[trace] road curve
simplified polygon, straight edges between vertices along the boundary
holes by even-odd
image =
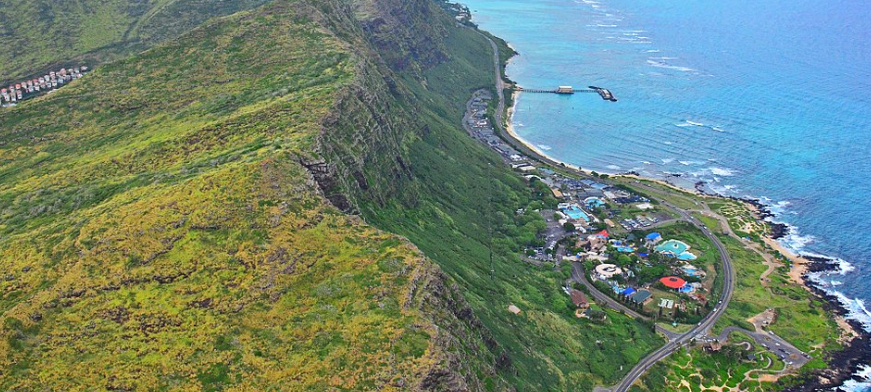
[[[615,386],[609,391],[616,392],[626,392],[633,383],[655,364],[680,348],[699,334],[706,335],[708,331],[722,315],[728,305],[734,290],[735,276],[730,257],[723,243],[699,221],[687,212],[672,205],[664,200],[650,196],[666,208],[680,215],[682,219],[698,228],[715,244],[722,262],[722,274],[724,278],[723,291],[714,311],[710,313],[696,326],[676,339],[669,342],[643,359]]]
[[[655,364],[689,342],[694,336],[706,333],[722,315],[728,305],[734,290],[735,276],[730,256],[721,241],[714,235],[699,221],[687,212],[672,205],[664,200],[651,196],[655,200],[673,212],[677,213],[680,217],[701,230],[716,246],[722,262],[724,281],[723,290],[717,307],[710,313],[696,326],[689,331],[670,341],[662,347],[643,359],[615,386],[609,391],[616,392],[626,392],[635,381]],[[490,44],[493,51],[495,82],[495,86],[498,97],[498,104],[495,115],[494,124],[499,130],[503,130],[503,116],[505,112],[504,84],[501,72],[501,66],[498,47],[492,39],[476,29]],[[556,166],[561,166],[560,163],[541,155],[515,140],[509,135],[504,138],[520,151],[543,162]],[[642,184],[635,184],[640,187],[648,187]],[[598,290],[591,290],[592,294]],[[585,279],[582,272],[581,277]]]

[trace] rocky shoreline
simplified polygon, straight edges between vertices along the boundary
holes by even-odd
[[[833,353],[827,362],[828,368],[814,371],[807,375],[800,386],[789,387],[783,390],[790,392],[805,392],[825,390],[838,391],[845,391],[842,387],[846,381],[851,380],[862,381],[855,375],[863,366],[871,363],[871,333],[867,332],[860,323],[854,320],[846,319],[848,323],[858,335],[845,344],[843,349]],[[815,284],[810,278],[810,274],[835,271],[838,267],[833,259],[823,257],[803,256],[810,261],[808,268],[808,273],[803,276],[805,283],[816,295],[825,300],[825,311],[844,317],[848,316],[848,311],[840,302],[837,297],[830,295]]]
[[[827,361],[828,367],[805,374],[801,380],[801,385],[784,387],[785,392],[836,391],[847,392],[842,387],[847,380],[862,381],[855,375],[863,365],[871,364],[871,334],[866,331],[860,323],[854,320],[845,319],[857,336],[844,343],[844,348],[831,354]],[[802,276],[805,286],[824,301],[825,311],[834,316],[845,318],[849,312],[837,298],[827,293],[810,280],[809,273],[833,271],[838,268],[833,259],[818,257],[801,256],[810,262]],[[775,241],[789,235],[790,229],[789,224],[773,221],[776,216],[769,206],[759,199],[734,197],[708,191],[705,182],[694,183],[695,190],[700,194],[728,199],[746,203],[754,208],[758,218],[769,224],[771,231],[768,236]],[[542,163],[558,167],[570,168],[582,172],[588,172],[578,167],[570,165],[552,158],[540,152],[517,136],[513,131],[509,121],[506,134],[503,139],[526,155]],[[681,177],[680,173],[667,173],[664,183],[674,186],[667,179]],[[616,175],[643,177],[639,173],[631,171]],[[513,108],[505,108],[510,120]],[[517,99],[513,97],[515,104]]]
[[[759,199],[751,198],[743,198],[732,196],[723,195],[718,193],[707,192],[705,186],[705,182],[698,182],[694,186],[699,193],[711,196],[724,198],[749,204],[755,208],[758,218],[766,222],[771,228],[771,232],[769,236],[772,240],[777,240],[787,236],[790,232],[790,228],[788,224],[774,221],[776,214],[771,211],[770,206],[766,204]]]
[[[846,343],[843,349],[833,353],[827,361],[829,367],[809,373],[805,376],[801,385],[785,388],[786,392],[807,392],[824,390],[846,392],[842,387],[846,381],[851,380],[862,381],[856,375],[860,368],[871,363],[871,335],[859,322],[847,318],[849,312],[838,298],[828,293],[811,280],[811,274],[830,272],[838,270],[837,260],[832,258],[806,255],[801,256],[808,261],[802,279],[806,287],[824,301],[824,310],[831,314],[843,317],[857,335]],[[758,199],[744,199],[730,196],[716,195],[745,202],[757,209],[758,218],[767,222],[771,228],[770,239],[777,240],[789,235],[790,225],[773,221],[776,216],[765,203]]]
[[[808,260],[801,278],[806,287],[824,301],[824,310],[830,314],[843,318],[853,331],[855,336],[844,343],[844,348],[832,353],[827,360],[828,367],[805,374],[800,380],[800,385],[784,386],[782,390],[786,392],[806,392],[819,391],[848,392],[842,387],[848,380],[863,381],[856,374],[864,366],[871,364],[871,334],[857,321],[846,318],[849,312],[838,298],[828,293],[811,280],[811,274],[837,271],[839,267],[836,259],[817,256],[801,255],[801,259]],[[775,221],[776,215],[761,199],[735,197],[709,191],[705,183],[700,181],[694,184],[694,189],[701,195],[724,198],[749,204],[754,208],[758,219],[765,221],[771,229],[769,238],[776,241],[790,234],[790,225]],[[636,173],[624,173],[629,174],[639,175]]]

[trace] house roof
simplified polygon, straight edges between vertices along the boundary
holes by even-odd
[[[587,305],[589,304],[588,300],[585,294],[579,290],[571,289],[570,294],[572,301],[576,306]]]
[[[673,276],[668,277],[660,278],[660,282],[664,284],[667,287],[673,289],[679,289],[685,285],[686,281],[681,278]]]
[[[660,233],[656,232],[655,232],[648,234],[645,238],[649,240],[654,240],[661,237]]]
[[[650,292],[646,290],[639,290],[638,292],[630,297],[631,300],[635,302],[640,303],[644,302],[652,296],[651,292]]]
[[[630,287],[628,287],[621,292],[621,294],[627,295],[631,295],[637,292],[634,288]]]

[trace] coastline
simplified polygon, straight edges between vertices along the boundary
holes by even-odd
[[[706,198],[723,198],[741,202],[752,211],[756,219],[766,222],[773,231],[763,236],[763,241],[767,246],[783,255],[792,265],[788,274],[791,281],[801,286],[823,300],[825,311],[830,313],[841,331],[839,341],[843,346],[840,350],[834,351],[827,360],[828,368],[811,371],[805,375],[800,386],[784,389],[791,392],[799,392],[825,390],[841,391],[846,382],[852,380],[862,382],[858,374],[871,365],[871,332],[867,331],[859,321],[849,318],[850,311],[840,300],[813,281],[811,274],[837,270],[836,259],[803,255],[790,249],[778,240],[789,233],[789,225],[773,221],[769,219],[775,216],[762,201],[753,199],[746,199],[707,193],[697,188],[693,189],[685,188],[660,179],[643,177],[635,173],[605,174],[654,182],[660,185]],[[519,136],[513,126],[513,119],[521,92],[515,90],[512,94],[512,106],[505,109],[505,123],[503,127],[506,141],[534,160],[556,167],[561,167],[587,175],[593,175],[593,171],[561,161],[541,151],[538,147]]]

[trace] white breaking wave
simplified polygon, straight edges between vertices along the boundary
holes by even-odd
[[[812,281],[816,283],[825,291],[829,294],[837,298],[838,300],[848,312],[847,318],[858,321],[862,325],[864,329],[871,331],[871,312],[868,311],[863,300],[856,298],[850,298],[842,293],[831,288],[831,286],[822,278],[823,274],[811,274],[810,277]]]
[[[665,158],[661,160],[663,163],[664,164],[669,164],[675,161],[675,159],[673,158]],[[666,143],[668,143],[667,141]]]
[[[609,165],[605,167],[612,170],[620,170],[620,166],[614,165]]]
[[[733,176],[734,174],[733,170],[723,168],[715,167],[711,167],[710,169],[711,173],[717,176]]]
[[[689,120],[685,120],[685,123],[674,124],[675,126],[680,127],[701,127],[710,129],[717,132],[725,132],[725,130],[719,127],[706,124]]]
[[[670,65],[660,61],[648,60],[647,61],[648,64],[654,67],[660,68],[669,69],[685,72],[690,72],[695,71],[694,69],[687,67]]]
[[[871,365],[865,365],[859,369],[855,375],[861,381],[852,380],[852,379],[845,382],[842,388],[848,392],[866,392],[871,389]]]

